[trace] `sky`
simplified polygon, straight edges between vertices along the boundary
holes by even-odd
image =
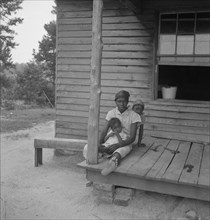
[[[24,19],[22,24],[18,24],[14,29],[17,34],[16,36],[15,34],[15,42],[19,44],[16,48],[12,50],[12,58],[14,63],[25,63],[31,61],[33,57],[32,54],[34,48],[37,52],[38,50],[38,41],[42,41],[42,36],[47,33],[46,32],[44,28],[44,24],[48,23],[51,21],[56,19],[56,16],[51,13],[51,12],[53,8],[51,7],[55,5],[54,0],[24,0],[22,4],[22,9],[19,10],[16,15],[13,16],[18,17],[24,18]]]

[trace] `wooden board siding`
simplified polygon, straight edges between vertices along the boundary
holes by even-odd
[[[169,138],[188,141],[203,142],[210,142],[210,102],[179,100],[166,101],[162,100],[156,100],[154,101],[150,101],[146,106],[146,113],[147,117],[145,128],[145,132],[149,135],[156,137]],[[143,2],[143,10],[148,11],[154,11],[158,14],[160,12],[166,12],[170,13],[173,12],[201,11],[210,10],[210,4],[209,0],[203,0],[199,1],[193,0],[184,1],[180,0],[157,0],[159,1],[152,0],[148,0]]]
[[[200,104],[188,101],[179,101],[177,100],[173,102],[169,101],[157,100],[156,101],[152,101],[146,104],[146,116],[145,133],[152,136],[157,137],[161,137],[174,139],[188,141],[201,142],[210,143],[210,102],[201,102]]]
[[[193,0],[189,0],[185,1],[179,0],[170,0],[170,4],[168,0],[157,0],[159,1],[151,0],[146,0],[148,1],[144,1],[144,6],[143,4],[144,9],[151,9],[168,11],[171,10],[175,12],[176,11],[191,11],[208,10],[210,7],[210,2],[207,0],[199,0],[201,1]]]
[[[157,100],[153,101],[154,89],[153,87],[155,78],[153,61],[154,59],[154,48],[156,24],[155,14],[161,11],[167,12],[178,11],[186,11],[190,10],[197,11],[206,9],[210,10],[210,4],[208,0],[203,0],[199,1],[193,0],[186,1],[178,0],[171,0],[169,5],[168,0],[153,0],[143,1],[142,10],[142,14],[136,15],[117,0],[104,0],[103,23],[103,53],[101,79],[102,91],[101,102],[100,127],[102,127],[106,113],[115,106],[114,100],[114,94],[121,89],[125,89],[129,91],[131,95],[131,103],[140,97],[146,104],[146,116],[145,133],[155,137],[170,138],[181,140],[199,142],[210,142],[210,102],[202,102],[179,100],[169,101]],[[74,0],[62,1],[58,0],[58,19],[57,54],[56,115],[56,137],[69,138],[87,139],[87,127],[89,106],[90,76],[91,45],[92,23],[92,0]]]
[[[102,127],[106,113],[115,106],[114,100],[114,94],[121,89],[127,89],[131,94],[131,102],[141,97],[145,101],[151,100],[152,96],[151,88],[152,74],[153,47],[154,17],[151,11],[146,11],[142,16],[141,22],[134,13],[117,0],[104,0],[102,40],[104,44],[102,56],[103,56],[102,63],[101,80],[102,90],[101,101],[100,128]],[[57,62],[56,111],[56,137],[69,138],[87,139],[87,127],[89,106],[90,76],[91,45],[92,27],[92,0],[83,0],[61,1],[57,0],[58,8]]]

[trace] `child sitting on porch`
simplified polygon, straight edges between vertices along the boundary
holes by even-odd
[[[111,157],[104,169],[101,172],[101,174],[105,176],[114,171],[118,164],[115,164],[115,162],[113,162],[115,159],[114,155],[119,154],[121,158],[123,158],[131,151],[132,147],[130,146],[126,146],[116,149],[113,153],[109,152],[109,146],[111,146],[118,143],[120,144],[127,139],[128,139],[128,135],[123,132],[123,128],[121,122],[118,118],[111,118],[109,122],[108,122],[111,129],[107,134],[107,135],[104,140],[106,142],[99,146],[99,152],[106,155],[107,154],[108,154],[108,158]]]
[[[141,118],[141,122],[139,122],[137,126],[138,126],[139,130],[138,128],[137,136],[137,140],[136,142],[138,147],[145,147],[145,144],[141,143],[143,135],[144,124],[145,122],[144,108],[144,104],[142,100],[137,100],[133,103],[132,110],[134,111],[138,114],[139,114]]]
[[[114,145],[112,144],[122,143],[122,141],[127,139],[128,137],[128,135],[123,132],[123,128],[121,122],[118,118],[111,118],[109,122],[109,125],[111,129],[107,134],[107,135],[104,140],[106,142],[99,146],[99,152],[103,154],[103,153],[108,154],[110,154],[105,150],[107,150],[109,146]]]
[[[128,137],[129,136],[122,131],[123,130],[121,122],[118,118],[111,118],[109,122],[108,122],[111,129],[110,130],[107,134],[104,140],[105,141],[104,143],[99,145],[98,149],[99,153],[99,157],[105,156],[110,157],[112,154],[109,153],[108,148],[110,146],[114,144],[121,143],[122,143],[122,141],[127,139]],[[84,156],[86,160],[87,156],[87,144],[84,148],[83,152],[83,156]]]

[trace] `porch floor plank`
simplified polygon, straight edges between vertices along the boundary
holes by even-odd
[[[128,172],[128,171],[133,165],[134,164],[138,161],[139,161],[142,156],[147,152],[154,143],[156,139],[154,138],[150,138],[146,136],[146,137],[143,138],[142,143],[143,143],[147,146],[145,147],[134,147],[134,148],[130,155],[124,160],[122,160],[123,166],[119,166],[117,169],[118,172],[124,173]]]
[[[197,184],[198,180],[198,178],[201,162],[203,150],[203,144],[193,143],[190,150],[188,157],[185,164],[181,175],[179,181],[181,183],[193,184]]]
[[[210,170],[209,172],[210,166],[210,144],[206,144],[204,147],[203,155],[202,160],[201,166],[200,173],[198,181],[198,184],[202,186],[209,186],[210,184]]]
[[[145,176],[146,174],[153,166],[163,152],[169,141],[170,140],[164,139],[159,139],[157,138],[152,146],[143,156],[143,157],[134,164],[129,168],[128,173],[133,175],[140,176]]]
[[[146,177],[146,178],[150,178],[161,179],[162,176],[165,172],[167,168],[177,152],[177,151],[180,141],[176,140],[171,140],[168,145],[165,149],[163,153],[158,160],[147,174]]]
[[[139,147],[135,147],[131,154],[124,158],[118,168],[113,172],[107,176],[102,176],[101,171],[107,162],[107,159],[100,159],[98,164],[92,165],[88,164],[84,161],[77,165],[86,169],[87,179],[94,181],[133,188],[180,196],[208,201],[210,201],[210,164],[209,160],[210,152],[210,144],[201,144],[182,141],[165,139],[150,137],[145,137],[143,141],[146,145],[146,148]],[[189,166],[186,165],[190,165],[191,172],[189,172]]]
[[[191,143],[189,142],[181,142],[178,149],[179,153],[176,154],[172,162],[169,166],[168,168],[162,177],[163,180],[174,182],[178,182],[179,178],[181,174],[186,160],[190,149]]]

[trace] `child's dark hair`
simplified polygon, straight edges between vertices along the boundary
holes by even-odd
[[[112,129],[113,127],[115,124],[115,123],[119,123],[121,126],[121,121],[117,118],[113,118],[109,120],[109,125]]]

